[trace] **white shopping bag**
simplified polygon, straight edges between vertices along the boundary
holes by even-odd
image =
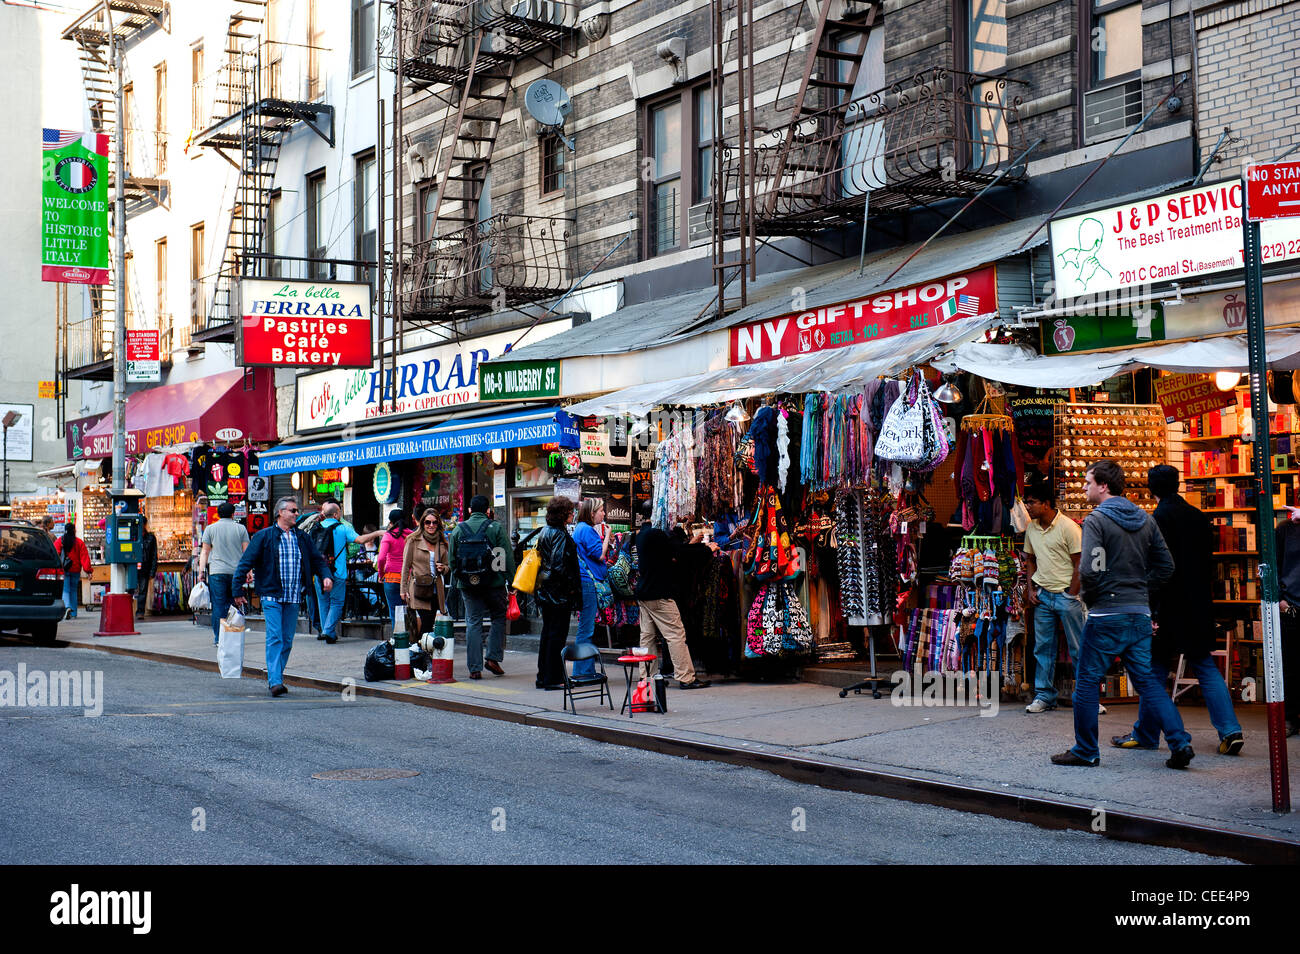
[[[202,610],[211,608],[211,601],[209,588],[207,584],[200,579],[195,584],[190,592],[188,600],[188,605],[191,610],[196,612]]]
[[[221,677],[228,679],[241,679],[244,648],[244,629],[234,630],[230,629],[225,619],[220,622],[220,632],[218,650],[218,661]]]

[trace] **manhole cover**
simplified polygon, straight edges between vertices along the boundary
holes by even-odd
[[[324,780],[359,781],[374,781],[413,777],[419,775],[418,771],[399,769],[375,768],[356,768],[352,769],[331,770],[312,774],[312,778]]]

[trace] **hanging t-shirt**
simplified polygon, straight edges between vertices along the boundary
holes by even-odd
[[[241,495],[246,493],[246,464],[243,452],[209,448],[195,458],[200,469],[196,470],[194,484],[195,493],[204,495],[212,499],[223,499],[231,495]]]

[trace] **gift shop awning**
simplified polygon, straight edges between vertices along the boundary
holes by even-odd
[[[277,439],[274,382],[270,370],[259,369],[250,374],[247,390],[244,370],[234,370],[189,381],[147,389],[130,395],[126,407],[126,451],[130,454],[144,454],[155,448],[193,442],[273,441]],[[110,457],[113,451],[113,415],[109,414],[82,435],[81,444],[84,459]]]
[[[259,458],[260,474],[270,475],[456,454],[462,454],[550,443],[570,448],[579,446],[577,424],[559,407],[543,407],[530,410],[448,420],[424,429],[385,432],[350,440],[284,447],[264,452]]]

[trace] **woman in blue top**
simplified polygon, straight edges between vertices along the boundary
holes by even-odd
[[[611,537],[607,533],[602,536],[596,525],[603,526],[605,515],[603,499],[588,497],[582,500],[578,508],[573,537],[579,556],[582,596],[578,633],[576,637],[577,645],[594,644],[594,629],[598,606],[595,581],[606,581],[607,575],[605,557]],[[595,670],[594,659],[575,662],[573,672],[574,676],[594,674]]]

